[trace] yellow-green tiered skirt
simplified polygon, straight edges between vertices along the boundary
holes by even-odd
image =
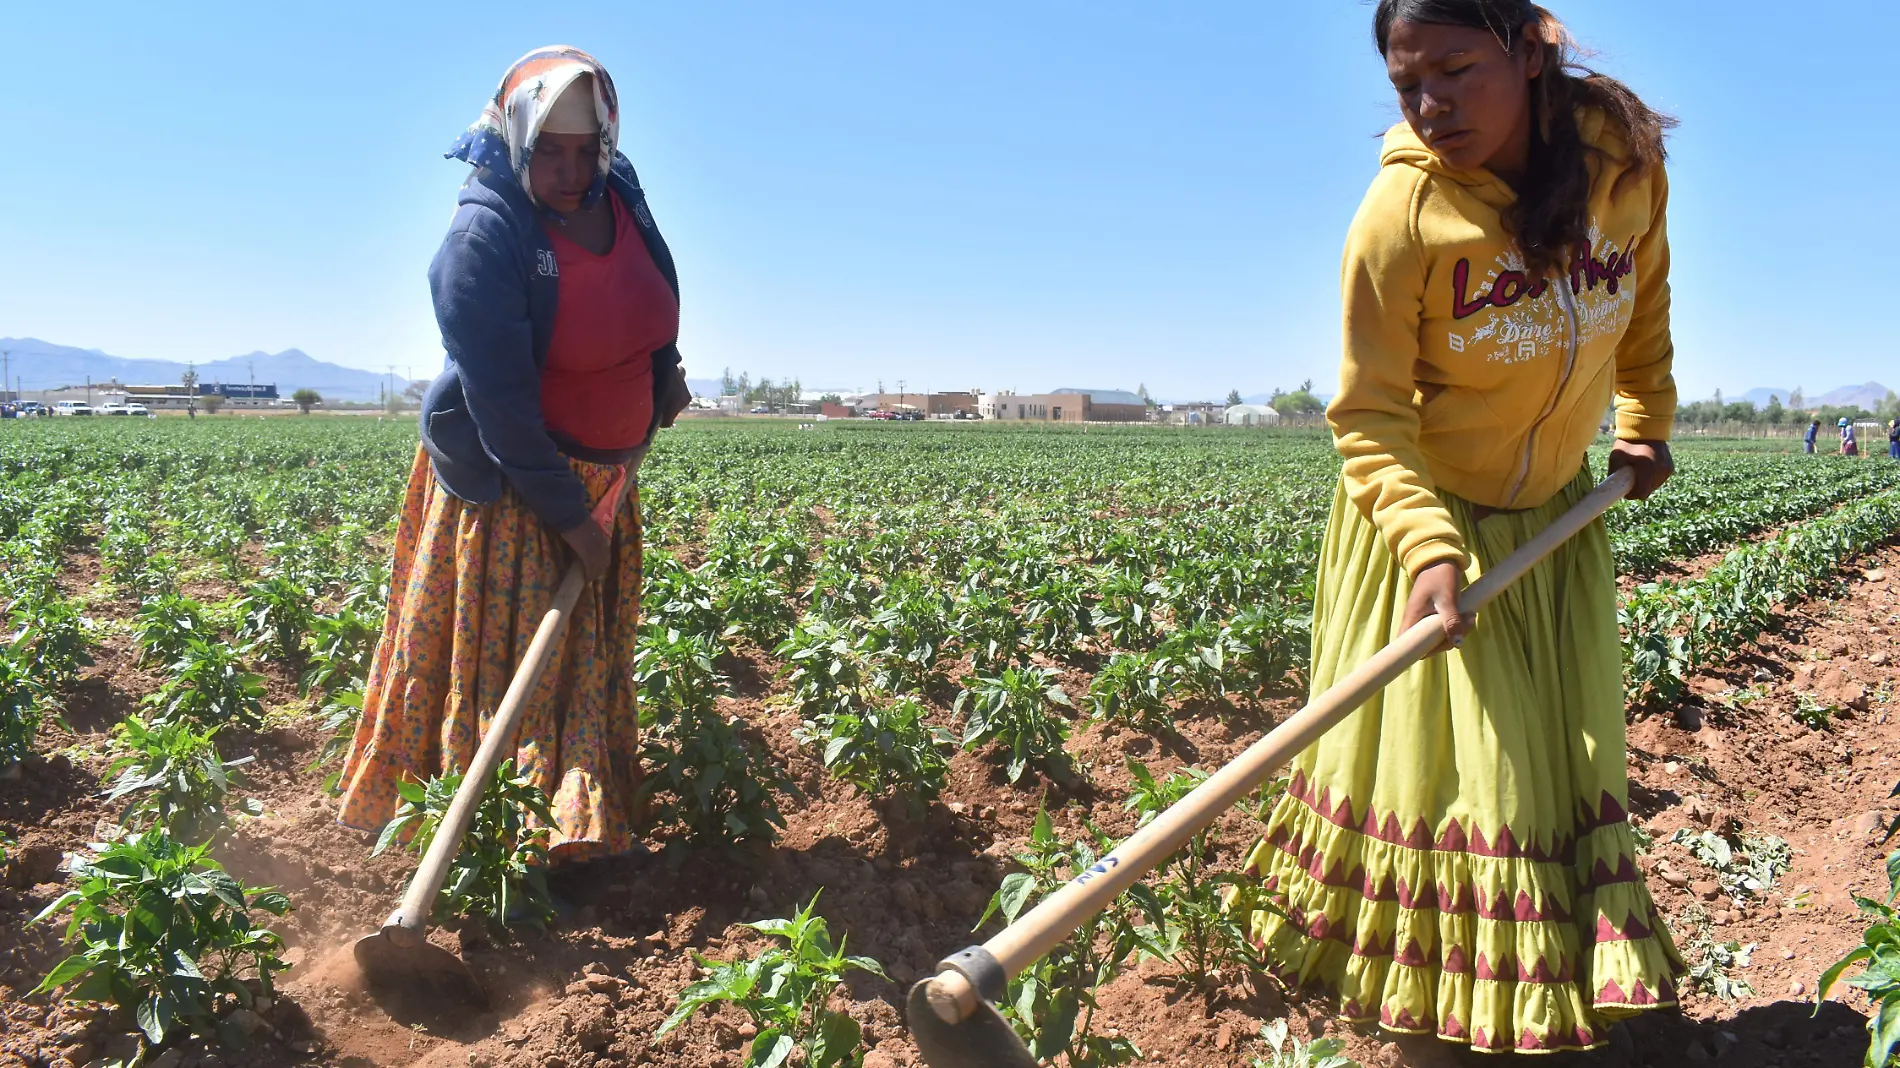
[[[1275,809],[1247,865],[1285,914],[1255,910],[1251,926],[1276,975],[1292,986],[1324,990],[1338,999],[1342,1017],[1497,1052],[1543,1053],[1596,1047],[1605,1040],[1608,1020],[1675,1004],[1683,963],[1640,875],[1627,814],[1625,717],[1613,563],[1607,533],[1599,521],[1583,531],[1490,604],[1461,648],[1414,667],[1295,760],[1290,790]],[[1396,637],[1411,586],[1374,526],[1345,498],[1335,497],[1318,575],[1311,685],[1317,695]],[[1447,503],[1474,556],[1468,580],[1542,530],[1591,489],[1588,470],[1541,508],[1475,519],[1473,505],[1450,497]]]

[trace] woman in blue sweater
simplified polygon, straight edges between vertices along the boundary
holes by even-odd
[[[676,344],[679,312],[677,274],[631,164],[616,151],[618,108],[612,80],[594,58],[574,48],[552,47],[532,52],[512,66],[478,120],[448,154],[474,166],[429,277],[448,362],[422,403],[422,438],[396,540],[388,618],[368,679],[363,716],[341,778],[341,822],[367,831],[382,827],[397,811],[397,785],[467,766],[571,560],[581,562],[591,582],[524,714],[512,755],[519,771],[547,792],[555,816],[550,855],[559,862],[623,852],[635,845],[638,727],[630,665],[639,620],[641,540],[636,481],[617,510],[606,514],[621,480],[633,479],[651,440],[690,400]]]

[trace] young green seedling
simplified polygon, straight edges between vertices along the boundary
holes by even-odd
[[[484,919],[495,931],[516,923],[540,927],[555,914],[545,876],[550,828],[555,822],[545,793],[530,780],[516,774],[513,760],[504,760],[486,787],[471,825],[454,857],[434,911],[438,917],[472,917]],[[383,829],[371,855],[378,855],[407,838],[406,849],[420,856],[427,850],[464,777],[452,772],[421,784],[409,780],[397,785],[402,802],[395,817]],[[530,816],[539,825],[530,827]]]
[[[881,965],[870,957],[845,955],[845,939],[833,945],[825,918],[815,915],[816,895],[789,919],[773,919],[742,925],[753,930],[786,940],[756,957],[717,963],[694,953],[693,958],[708,976],[682,990],[679,1006],[653,1036],[657,1041],[706,1006],[730,1001],[747,1013],[758,1030],[745,1059],[746,1068],[777,1068],[799,1051],[807,1068],[855,1068],[862,1063],[862,1027],[853,1017],[831,1009],[832,994],[848,972],[862,971],[888,979]]]
[[[71,865],[75,886],[35,916],[34,923],[69,913],[64,940],[77,948],[46,975],[33,993],[64,988],[66,1000],[114,1003],[134,1020],[147,1046],[157,1046],[178,1030],[235,1045],[243,1037],[220,1021],[232,1006],[251,1007],[256,998],[274,995],[273,977],[290,967],[281,957],[282,939],[253,921],[253,911],[280,917],[290,910],[289,899],[276,891],[243,887],[208,856],[208,846],[186,846],[156,827],[118,843],[92,845],[90,854],[75,854]]]
[[[141,829],[158,824],[187,845],[209,841],[226,823],[228,790],[246,784],[241,768],[254,760],[250,756],[228,761],[222,759],[214,742],[217,727],[200,732],[184,721],[152,725],[130,716],[116,727],[112,746],[117,755],[107,772],[118,777],[105,799],[109,802],[128,801],[118,820],[124,827]],[[235,806],[238,811],[254,817],[264,811],[260,801],[242,798]]]

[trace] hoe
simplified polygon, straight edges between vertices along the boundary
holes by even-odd
[[[930,1068],[1034,1068],[1037,1062],[995,1005],[1004,998],[1007,982],[1057,946],[1069,934],[1183,845],[1202,828],[1263,783],[1270,774],[1444,642],[1440,616],[1422,620],[1213,775],[1182,800],[1024,916],[980,946],[969,947],[939,962],[937,975],[917,982],[909,992],[906,1016],[912,1035]],[[1461,607],[1475,613],[1537,563],[1629,493],[1634,475],[1627,468],[1609,476],[1573,508],[1468,587],[1460,598]]]

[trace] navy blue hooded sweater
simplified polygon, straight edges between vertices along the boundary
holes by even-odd
[[[558,531],[572,530],[589,519],[589,496],[545,425],[540,402],[540,380],[554,326],[559,287],[556,257],[531,200],[514,177],[477,169],[462,188],[452,225],[429,269],[430,288],[447,358],[445,371],[433,381],[423,400],[420,417],[422,442],[441,485],[459,499],[482,505],[499,499],[505,479],[538,517]],[[678,299],[679,288],[674,260],[655,224],[632,164],[617,154],[608,176],[607,193],[620,197],[635,219],[650,255]],[[676,339],[651,356],[656,393],[674,376],[681,362]],[[650,442],[661,415],[657,406],[646,440]]]

